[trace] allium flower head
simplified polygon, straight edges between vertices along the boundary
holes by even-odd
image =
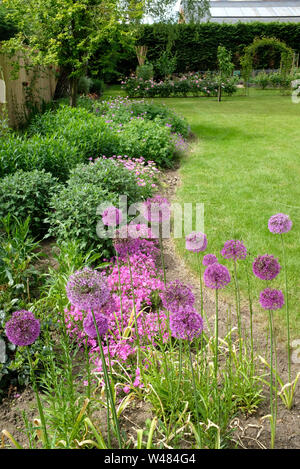
[[[24,310],[19,310],[21,311],[14,312],[10,320],[6,323],[5,330],[7,336],[10,342],[18,346],[25,346],[30,345],[35,342],[38,337],[40,333],[40,324],[39,320],[37,320],[32,312]]]
[[[94,321],[92,312],[89,312],[83,322],[83,326],[84,330],[89,337],[92,338],[97,338],[97,332]],[[95,312],[94,314],[95,318],[95,320],[99,334],[99,336],[103,336],[108,330],[108,318],[104,314]]]
[[[203,258],[203,265],[206,266],[213,264],[218,263],[218,261],[217,257],[213,254],[205,254]]]
[[[200,336],[203,330],[203,320],[200,314],[195,311],[194,307],[189,309],[184,309],[174,313],[170,317],[170,327],[172,336],[178,339],[188,340],[191,341],[195,338]]]
[[[229,259],[237,260],[240,259],[245,259],[247,255],[247,250],[243,243],[241,241],[237,240],[229,240],[227,241],[226,241],[222,250],[221,249],[221,254],[224,258]]]
[[[138,238],[152,239],[154,236],[150,228],[145,224],[136,224],[130,223],[128,226],[128,233],[130,237],[135,239]]]
[[[261,292],[259,300],[261,305],[263,309],[270,310],[275,310],[280,309],[283,307],[284,303],[284,297],[283,293],[279,290],[267,288]]]
[[[269,231],[275,234],[280,234],[285,233],[290,231],[292,227],[292,222],[288,215],[281,213],[279,213],[274,215],[269,219],[268,224]]]
[[[209,265],[204,272],[204,282],[206,286],[206,287],[214,289],[221,289],[225,287],[231,280],[230,274],[228,270],[224,265],[216,263]]]
[[[196,253],[205,251],[207,247],[207,238],[205,234],[200,232],[193,232],[186,236],[186,249],[189,251],[194,252]]]
[[[119,225],[122,221],[123,218],[122,211],[117,208],[113,206],[112,206],[105,209],[102,214],[102,220],[104,225],[109,226],[115,226]]]
[[[145,219],[149,222],[158,223],[162,223],[170,219],[170,204],[168,200],[159,195],[149,198],[142,204],[142,212]]]
[[[103,276],[97,271],[87,267],[86,267],[70,276],[66,288],[67,296],[72,305],[81,310],[87,311],[92,310],[96,311],[101,309],[102,306],[109,300],[110,294],[109,288]]]
[[[265,254],[267,255],[258,256],[253,263],[253,271],[254,275],[263,280],[271,280],[275,278],[279,274],[281,267],[277,259],[272,255]]]
[[[162,302],[164,307],[169,311],[173,313],[174,312],[178,311],[178,309],[186,309],[186,308],[190,309],[193,305],[195,301],[195,298],[191,289],[191,288],[177,280],[169,283],[164,291],[161,295]]]

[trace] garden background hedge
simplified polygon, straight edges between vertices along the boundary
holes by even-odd
[[[300,53],[300,24],[272,22],[268,23],[254,22],[252,23],[220,24],[214,23],[192,24],[177,24],[171,25],[165,24],[141,25],[138,44],[148,46],[147,60],[154,62],[158,59],[163,50],[169,47],[172,54],[176,54],[177,58],[176,73],[184,73],[190,71],[200,71],[215,70],[217,66],[217,47],[222,45],[232,52],[232,59],[237,69],[240,69],[240,58],[243,54],[246,46],[252,43],[255,37],[275,37],[284,42],[293,49],[296,53]],[[100,67],[99,76],[107,82],[113,82],[122,76],[128,76],[130,72],[134,72],[138,63],[134,50],[125,50],[119,42],[119,45],[115,44],[110,53],[110,68],[107,67],[107,45],[103,44],[91,62],[91,66],[95,63]],[[271,68],[280,68],[280,52],[267,49],[261,51],[254,64],[256,69]]]

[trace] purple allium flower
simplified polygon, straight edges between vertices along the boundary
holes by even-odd
[[[279,290],[267,288],[261,292],[259,300],[261,305],[263,309],[270,310],[275,310],[280,309],[283,307],[284,303],[284,297],[283,293]]]
[[[186,236],[186,249],[189,251],[194,252],[196,253],[205,251],[207,247],[207,238],[205,234],[200,232],[193,232]]]
[[[206,286],[206,287],[214,289],[221,289],[225,287],[231,280],[230,274],[228,270],[224,265],[216,263],[209,265],[204,272],[204,282]]]
[[[226,241],[222,250],[221,249],[221,254],[224,258],[229,259],[237,260],[240,259],[245,259],[247,255],[247,250],[243,243],[241,241],[237,240],[229,240],[227,241]]]
[[[259,256],[254,260],[253,265],[253,271],[254,275],[263,280],[271,280],[275,278],[279,274],[281,267],[277,259],[272,255],[264,254],[266,255]]]
[[[170,312],[174,313],[180,309],[188,309],[192,307],[195,301],[194,295],[190,287],[181,283],[178,279],[174,281],[169,283],[166,288],[164,292],[161,293],[161,297],[163,305]]]
[[[105,209],[102,214],[102,220],[104,225],[110,226],[114,226],[119,225],[122,221],[123,218],[122,211],[117,208],[113,206],[112,206]]]
[[[154,236],[150,228],[145,224],[136,224],[130,223],[128,226],[128,233],[130,237],[135,239],[137,238],[141,238],[152,239]]]
[[[40,333],[40,324],[39,320],[37,320],[32,312],[24,310],[19,310],[21,311],[14,312],[10,320],[6,323],[5,330],[7,336],[10,342],[18,346],[25,346],[30,345],[35,342],[38,337]]]
[[[170,204],[168,200],[159,195],[157,195],[152,198],[148,198],[142,205],[142,213],[145,219],[149,222],[157,223],[161,223],[170,220]]]
[[[97,331],[95,326],[92,312],[90,311],[86,317],[83,322],[83,326],[84,330],[89,337],[93,339],[98,337],[97,336]],[[108,330],[108,318],[104,314],[95,312],[94,314],[97,327],[99,334],[99,336],[103,336]]]
[[[269,219],[268,224],[269,231],[275,234],[280,234],[285,233],[290,231],[292,227],[292,222],[288,215],[281,213],[277,213],[279,214],[274,215]]]
[[[191,341],[195,338],[200,336],[203,330],[203,320],[200,314],[193,308],[180,310],[170,315],[170,327],[172,336],[178,339],[182,339]]]
[[[88,311],[92,309],[97,311],[109,300],[110,294],[109,288],[103,276],[98,272],[88,267],[86,267],[70,276],[66,288],[67,296],[71,304],[81,310]]]
[[[206,266],[211,265],[217,263],[218,263],[218,261],[217,257],[213,254],[206,254],[208,255],[204,255],[203,260],[203,265]]]

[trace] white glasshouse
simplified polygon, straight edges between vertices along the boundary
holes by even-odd
[[[210,0],[210,17],[204,19],[214,22],[223,23],[250,22],[256,21],[265,22],[279,21],[282,22],[300,22],[300,0],[227,0]]]

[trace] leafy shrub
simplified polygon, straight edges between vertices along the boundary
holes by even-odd
[[[0,145],[0,175],[1,177],[14,172],[19,169],[26,171],[30,171],[35,169],[47,171],[61,180],[65,180],[68,176],[69,168],[79,163],[81,160],[76,147],[72,144],[68,142],[60,136],[48,135],[45,136],[35,135],[30,138],[23,137],[19,135],[11,134],[6,137],[1,139]]]
[[[44,235],[48,227],[44,220],[48,214],[49,210],[49,203],[53,194],[56,193],[59,187],[57,179],[50,174],[44,171],[34,170],[30,172],[26,172],[20,170],[15,173],[7,176],[0,181],[0,218],[7,216],[9,213],[13,215],[20,221],[25,221],[28,216],[30,217],[30,230],[32,234],[40,237]]]
[[[95,93],[99,95],[99,96],[102,95],[102,94],[104,90],[104,81],[100,79],[94,78],[92,78],[91,86],[90,87],[90,91],[91,93]]]
[[[171,137],[171,133],[170,128],[161,125],[161,121],[157,119],[149,121],[135,119],[123,125],[123,129],[120,135],[119,150],[119,154],[130,155],[130,157],[138,157],[142,156],[147,160],[153,161],[160,167],[171,167],[175,156],[175,147]]]
[[[71,165],[72,168],[78,163],[88,161],[88,158],[96,156],[100,154],[114,154],[118,148],[118,134],[108,124],[105,120],[83,108],[72,108],[68,106],[62,106],[55,112],[49,112],[40,116],[31,123],[29,130],[31,134],[39,133],[43,135],[51,135],[57,138],[61,138],[76,148],[76,163]]]
[[[109,193],[114,193],[117,195],[126,195],[128,198],[128,202],[131,203],[138,201],[145,197],[144,190],[143,188],[138,186],[136,178],[134,174],[122,166],[119,166],[113,161],[105,159],[98,159],[95,163],[87,164],[81,164],[72,170],[68,181],[68,185],[81,186],[85,184],[92,184],[98,187],[103,188]]]
[[[175,72],[176,68],[176,60],[177,62],[176,56],[172,57],[172,56],[168,50],[162,52],[162,53],[155,63],[156,75],[165,79],[172,75]]]
[[[78,93],[81,94],[88,94],[90,91],[92,83],[92,79],[86,76],[81,76],[78,83]]]
[[[147,102],[143,99],[137,100],[132,100],[122,97],[115,97],[117,98],[107,101],[96,101],[93,106],[94,112],[98,115],[100,115],[111,121],[119,123],[127,123],[135,117],[142,119],[149,120],[160,119],[162,125],[164,126],[168,124],[173,132],[179,133],[185,137],[189,135],[190,128],[185,118],[179,115],[173,110],[169,108],[164,104],[152,102]]]
[[[269,75],[264,71],[260,71],[256,76],[254,81],[260,88],[265,89],[269,84]]]
[[[99,205],[107,201],[114,205],[118,203],[118,195],[115,193],[110,193],[100,185],[88,183],[79,184],[70,184],[63,188],[59,193],[54,195],[50,202],[53,211],[49,218],[50,226],[49,234],[55,236],[58,242],[66,240],[77,240],[80,244],[80,248],[85,250],[91,247],[95,247],[101,251],[103,256],[107,255],[107,250],[111,245],[110,241],[103,240],[98,237],[96,231],[97,224],[101,217],[95,213]]]
[[[200,95],[209,96],[217,96],[219,78],[213,74],[208,74],[205,76],[198,73],[190,73],[174,79],[167,79],[163,81],[145,80],[139,79],[135,76],[131,76],[123,81],[122,82],[122,87],[130,97],[143,97],[147,98],[156,97],[186,96],[190,93],[196,96]],[[229,90],[229,94],[233,93],[237,90],[236,86],[236,77],[231,77],[224,79],[222,86],[225,93]]]
[[[50,227],[49,234],[55,236],[59,242],[66,240],[75,240],[79,241],[81,249],[96,248],[103,251],[103,255],[107,255],[111,247],[111,240],[104,240],[99,238],[96,232],[97,223],[101,219],[100,215],[96,213],[99,205],[107,202],[111,205],[119,205],[119,195],[126,195],[128,198],[128,205],[140,201],[149,195],[149,187],[143,187],[139,186],[135,174],[121,165],[117,165],[113,160],[103,159],[99,159],[94,163],[87,165],[79,165],[71,171],[70,178],[67,182],[67,184],[60,192],[53,195],[51,200],[50,205],[53,210],[49,217]]]

